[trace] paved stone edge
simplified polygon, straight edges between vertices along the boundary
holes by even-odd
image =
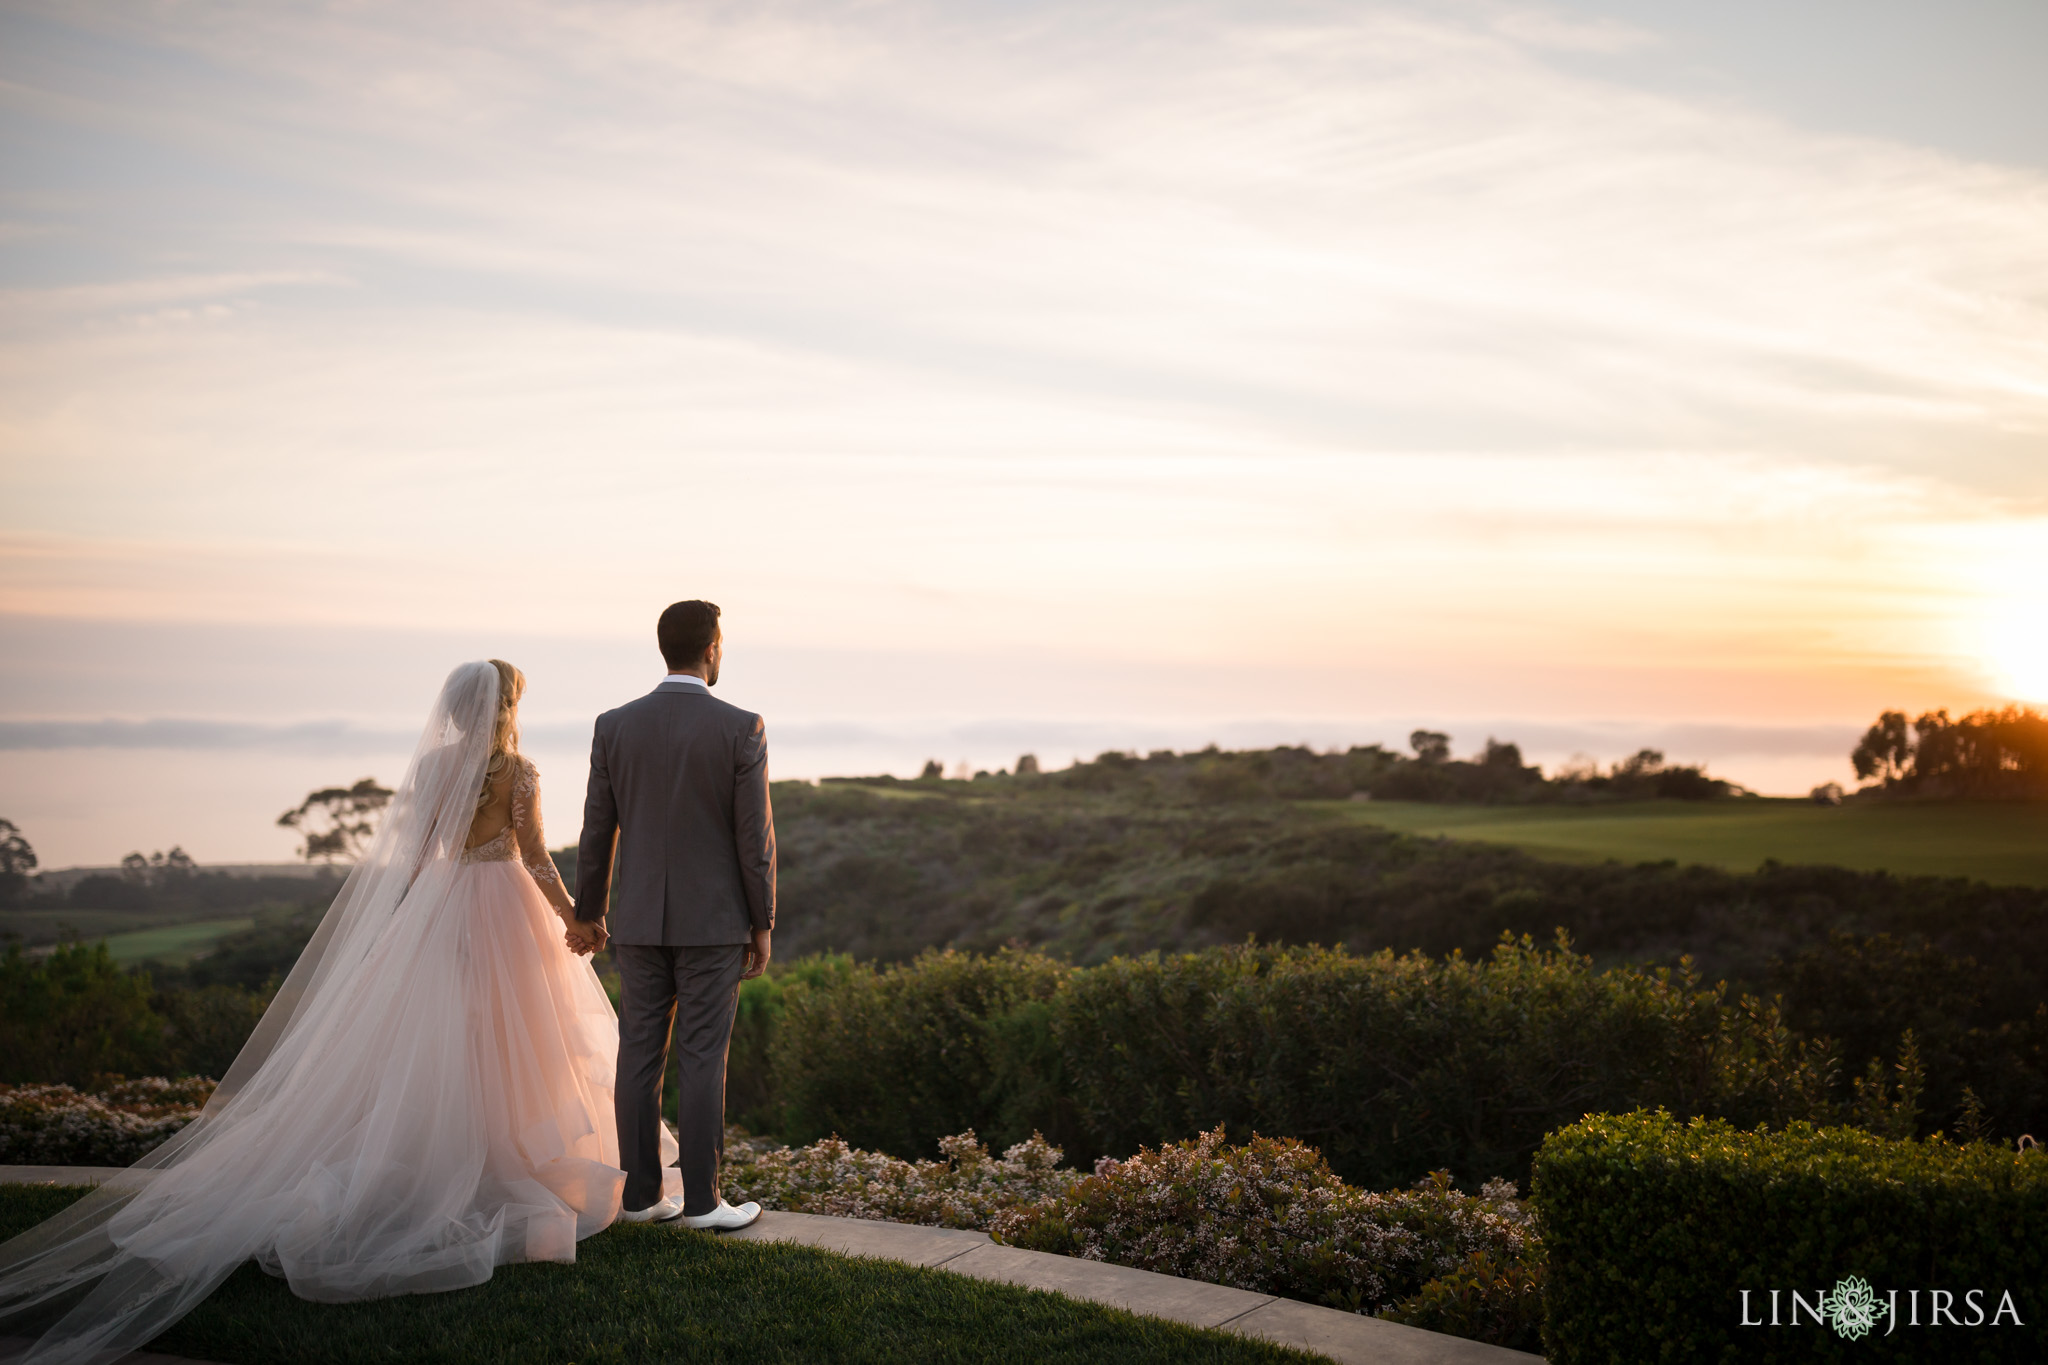
[[[770,1211],[748,1229],[719,1235],[737,1239],[797,1243],[853,1255],[869,1255],[1042,1290],[1205,1328],[1229,1331],[1307,1350],[1347,1365],[1537,1365],[1539,1356],[1289,1299],[1142,1270],[995,1244],[985,1233]]]
[[[981,1232],[768,1210],[753,1226],[720,1237],[807,1245],[843,1254],[868,1256],[1042,1290],[1204,1328],[1227,1331],[1313,1352],[1346,1365],[1533,1365],[1539,1356],[1284,1298],[1142,1270],[1000,1245]],[[0,1166],[0,1183],[99,1184],[119,1173],[122,1168],[31,1166]],[[173,1357],[129,1356],[123,1365],[171,1365]]]

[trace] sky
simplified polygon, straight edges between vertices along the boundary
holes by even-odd
[[[524,722],[557,843],[574,837],[591,717],[658,681],[651,622],[669,600],[704,596],[725,609],[727,699],[766,715],[776,777],[1064,762],[1110,748],[1390,742],[1428,725],[1467,753],[1495,735],[1549,764],[1652,747],[1773,794],[1851,778],[1846,753],[1878,711],[2048,701],[2048,104],[2029,72],[2048,45],[2048,7],[2003,3],[1373,3],[343,4],[0,2],[0,809],[55,867],[181,844],[203,863],[290,857],[274,816],[316,786],[398,773],[441,676],[464,658],[509,657],[530,675]]]

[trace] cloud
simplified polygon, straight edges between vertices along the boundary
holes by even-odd
[[[162,54],[143,76],[71,71],[105,118],[140,127],[165,103],[189,110],[167,133],[173,154],[293,173],[187,207],[174,197],[162,229],[182,246],[208,250],[224,229],[260,256],[321,260],[370,305],[471,314],[473,346],[512,314],[541,347],[596,333],[619,359],[653,335],[756,347],[754,387],[779,387],[826,356],[879,390],[1151,418],[1237,440],[1337,449],[1758,450],[1911,466],[1939,458],[1951,476],[2006,487],[2035,478],[2024,437],[2042,431],[2048,191],[2041,176],[1957,163],[1920,150],[1803,132],[1762,116],[1631,89],[1551,65],[1515,33],[1608,31],[1538,7],[1431,13],[1379,7],[1138,7],[1117,16],[1057,5],[1030,18],[963,17],[917,4],[726,11],[523,3],[482,16],[467,9],[209,10],[171,30],[118,8],[66,8],[67,21]]]
[[[64,721],[0,720],[0,750],[118,749],[123,750],[256,751],[302,754],[385,754],[410,750],[418,736],[395,731],[366,730],[346,721],[322,721],[288,725],[271,725],[171,718],[139,720]]]
[[[2048,176],[1794,122],[1614,75],[1649,40],[1554,7],[1137,3],[1125,6],[507,4],[144,7],[88,1],[10,6],[0,18],[0,106],[30,158],[0,188],[0,222],[36,225],[0,259],[0,610],[104,633],[90,669],[37,645],[0,668],[0,708],[16,727],[75,708],[70,730],[12,730],[10,743],[184,743],[217,753],[373,743],[454,658],[531,642],[533,671],[594,707],[646,666],[645,622],[677,595],[720,599],[757,670],[746,682],[821,765],[934,746],[1105,746],[1346,737],[1372,717],[1532,717],[1683,751],[1677,721],[1763,726],[1989,698],[1991,649],[1955,623],[2012,616],[1993,568],[1956,570],[1957,548],[2025,533],[2048,503]],[[207,623],[295,631],[225,662],[167,639]],[[149,622],[174,680],[129,675],[123,628]],[[98,722],[170,711],[214,720]]]

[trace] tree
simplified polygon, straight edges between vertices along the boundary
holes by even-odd
[[[0,906],[10,906],[18,903],[27,886],[29,877],[38,866],[37,855],[12,821],[0,818]]]
[[[1036,755],[1028,753],[1020,756],[1017,761],[1015,770],[1018,775],[1037,775],[1040,771],[1040,764]]]
[[[1425,765],[1435,765],[1447,762],[1450,756],[1450,737],[1443,733],[1419,729],[1411,733],[1410,744],[1416,754],[1416,761]]]
[[[1501,742],[1489,736],[1484,751],[1480,758],[1480,766],[1493,770],[1504,770],[1518,775],[1525,765],[1518,745],[1512,742]]]
[[[939,779],[943,778],[943,766],[937,759],[928,759],[920,775],[920,780]]]
[[[301,832],[305,841],[299,852],[307,861],[359,858],[372,841],[378,823],[394,792],[379,785],[374,778],[366,777],[350,787],[335,787],[314,791],[296,808],[282,813],[276,824]]]
[[[1885,711],[1863,737],[1851,756],[1856,774],[1861,781],[1879,777],[1889,787],[1905,777],[1913,760],[1913,745],[1908,733],[1908,718],[1899,711]]]
[[[145,858],[139,851],[124,856],[121,865],[121,876],[127,881],[158,890],[189,877],[195,869],[195,862],[180,846],[175,846],[167,853],[160,850]]]

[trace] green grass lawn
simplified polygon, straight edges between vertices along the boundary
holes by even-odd
[[[209,949],[224,936],[253,928],[255,921],[250,917],[237,918],[204,920],[110,935],[106,941],[110,953],[117,964],[128,966],[151,960],[180,964]]]
[[[90,943],[104,938],[111,941],[169,930],[215,926],[202,932],[216,938],[234,929],[221,926],[248,927],[252,921],[246,912],[237,919],[223,919],[220,911],[116,910],[65,907],[50,909],[13,909],[0,911],[0,934],[17,935],[25,947],[49,945],[72,938]],[[123,960],[138,960],[132,955]]]
[[[1994,883],[2048,886],[2048,803],[1873,804],[1828,808],[1802,800],[1764,800],[1703,803],[1663,801],[1593,806],[1461,806],[1398,802],[1317,803],[1352,819],[1410,833],[1506,843],[1543,857],[1575,861],[1677,861],[1749,872],[1768,859],[1790,864],[1824,864],[1897,873],[1968,877]]]
[[[618,1226],[581,1244],[576,1265],[509,1265],[476,1289],[344,1305],[318,1305],[295,1299],[284,1284],[247,1265],[151,1348],[232,1365],[365,1362],[643,1362],[716,1361],[723,1365],[801,1365],[808,1362],[1102,1362],[1212,1362],[1216,1365],[1307,1365],[1318,1358],[1270,1345],[1138,1316],[1041,1292],[985,1283],[937,1271],[783,1245],[727,1241],[665,1227]],[[11,1237],[79,1197],[84,1190],[0,1186],[0,1236]]]
[[[54,943],[70,936],[91,942],[103,937],[165,926],[167,916],[155,911],[125,911],[63,908],[59,909],[17,909],[0,911],[0,932],[17,935],[26,946]]]

